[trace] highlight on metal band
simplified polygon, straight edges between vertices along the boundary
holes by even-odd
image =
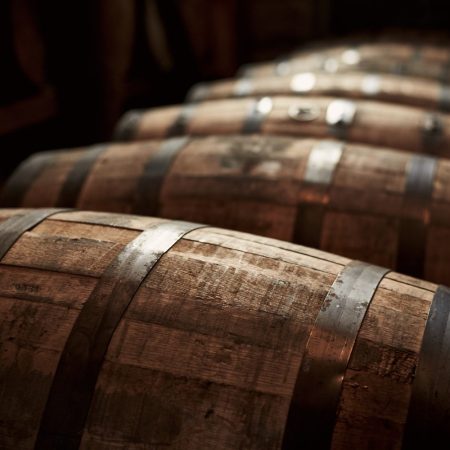
[[[341,61],[346,65],[350,66],[354,66],[358,65],[361,61],[361,56],[358,50],[356,49],[348,49],[341,54]]]
[[[0,260],[2,259],[14,244],[25,232],[30,230],[46,219],[55,214],[67,211],[67,209],[55,208],[51,208],[49,209],[34,209],[24,214],[17,214],[0,223]]]
[[[308,340],[300,368],[289,411],[283,446],[283,450],[313,449],[317,450],[330,449],[343,380],[361,325],[380,282],[390,270],[357,261],[353,261],[345,267],[333,284],[325,299],[314,324]]]
[[[291,61],[287,58],[283,58],[283,59],[279,61],[276,65],[274,70],[274,74],[277,76],[285,76],[289,75],[292,71]]]
[[[242,133],[247,134],[256,133],[260,131],[263,122],[267,116],[272,111],[273,107],[273,100],[269,97],[264,97],[255,101],[250,113],[243,126]]]
[[[407,420],[404,432],[403,445],[403,450],[445,448],[450,439],[450,288],[440,286],[435,293],[430,310],[419,355],[418,363],[413,384]]]
[[[313,147],[308,159],[304,179],[305,182],[324,185],[329,185],[331,182],[336,168],[341,158],[345,144],[334,141],[321,141]]]
[[[326,114],[326,121],[329,126],[338,131],[340,130],[344,130],[349,127],[353,123],[356,113],[356,104],[351,101],[338,99],[330,102],[327,109]]]
[[[368,75],[363,78],[361,88],[362,93],[369,96],[374,96],[380,93],[381,89],[381,77],[378,75]]]
[[[253,83],[251,79],[246,78],[242,78],[237,80],[234,86],[233,91],[233,96],[236,97],[244,97],[252,94],[253,90]]]
[[[92,168],[102,153],[107,150],[107,145],[98,145],[84,152],[80,158],[75,164],[72,169],[68,174],[58,196],[56,204],[57,207],[75,207],[81,191],[87,178],[90,173]]]
[[[302,93],[307,93],[312,91],[316,85],[317,79],[316,75],[313,73],[299,73],[301,74],[294,75],[291,80],[290,87],[292,92],[301,94]]]
[[[113,141],[128,141],[132,139],[135,134],[142,115],[142,110],[131,110],[125,114],[119,122],[114,132],[113,137]]]
[[[181,137],[177,138],[172,138],[162,142],[158,150],[150,159],[144,168],[143,174],[140,179],[136,191],[136,196],[133,203],[133,207],[132,211],[136,214],[149,215],[157,215],[158,211],[160,194],[164,179],[175,159],[181,151],[185,148],[189,141],[189,137]]]
[[[52,384],[35,446],[35,450],[61,449],[74,450],[79,448],[96,385],[109,344],[117,327],[143,281],[153,269],[162,256],[188,233],[203,226],[184,222],[170,222],[157,225],[143,232],[126,246],[105,271],[87,300],[74,325],[61,356]]]

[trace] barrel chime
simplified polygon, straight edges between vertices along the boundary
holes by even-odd
[[[2,189],[0,217],[0,387],[0,449],[181,449],[186,450],[411,449],[440,448],[450,437],[450,288],[450,229],[450,44],[415,43],[399,39],[329,44],[302,49],[274,62],[242,67],[236,79],[202,83],[192,88],[184,105],[127,112],[119,122],[111,143],[35,154],[21,164]]]

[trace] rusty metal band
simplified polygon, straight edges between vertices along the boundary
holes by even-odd
[[[79,448],[97,382],[108,347],[117,327],[143,281],[154,268],[162,256],[168,252],[178,241],[191,231],[202,226],[185,222],[169,222],[160,224],[142,232],[137,238],[130,242],[108,267],[103,274],[87,300],[77,319],[67,340],[56,371],[43,415],[35,447],[36,450],[53,449],[75,450]]]
[[[262,97],[264,98],[257,99],[252,106],[250,112],[243,125],[242,130],[242,134],[251,134],[260,132],[262,124],[267,116],[271,111],[273,107],[273,103],[271,97]]]
[[[440,286],[434,295],[423,338],[413,385],[407,420],[404,432],[403,443],[403,450],[430,449],[445,448],[450,439],[450,288]]]
[[[195,85],[188,91],[188,93],[186,97],[186,103],[191,103],[206,101],[209,95],[210,88],[208,83],[199,83]]]
[[[128,141],[132,140],[135,134],[142,115],[142,111],[138,110],[132,110],[124,114],[124,115],[120,120],[115,129],[113,135],[113,141]]]
[[[49,209],[40,209],[32,210],[23,214],[18,214],[0,223],[0,260],[4,257],[18,239],[26,232],[30,230],[51,216],[55,214],[67,211],[67,209],[55,208]]]
[[[145,166],[143,173],[138,183],[132,209],[133,213],[144,215],[157,215],[159,207],[159,203],[160,193],[165,177],[176,158],[189,142],[189,138],[185,137],[174,138],[164,141],[155,154],[150,159]]]
[[[59,193],[56,203],[56,207],[75,207],[81,191],[87,178],[89,175],[94,165],[100,156],[108,147],[105,145],[99,145],[85,151],[68,174]]]
[[[438,107],[440,111],[449,112],[450,112],[450,85],[446,84],[442,84],[440,88],[440,90],[438,102]]]
[[[333,141],[322,141],[313,147],[309,156],[303,180],[305,188],[312,187],[316,192],[317,196],[321,197],[326,196],[343,153],[345,146],[341,143]],[[302,245],[315,248],[320,248],[323,226],[327,205],[323,203],[314,203],[302,202],[298,205],[294,229],[293,242]]]
[[[34,182],[41,174],[45,170],[53,163],[56,156],[55,152],[45,152],[32,157],[23,162],[15,171],[9,179],[3,189],[0,199],[0,203],[1,207],[20,207],[25,195],[32,186]]]
[[[319,450],[331,448],[331,443],[343,381],[359,331],[367,311],[380,282],[390,270],[357,261],[353,261],[345,267],[334,282],[324,301],[311,331],[299,371],[289,411],[282,450],[314,449]]]
[[[418,210],[420,214],[420,218],[414,218],[402,217],[399,226],[399,235],[397,253],[397,262],[396,269],[400,272],[423,279],[426,254],[427,232],[428,228],[427,217],[426,213],[428,209],[433,190],[435,176],[438,160],[432,157],[423,155],[413,155],[407,167],[404,200],[404,206],[408,209]]]
[[[184,105],[181,110],[178,116],[173,123],[169,128],[166,134],[166,137],[173,137],[180,136],[186,133],[187,127],[189,123],[195,112],[197,105],[196,103],[190,103]]]

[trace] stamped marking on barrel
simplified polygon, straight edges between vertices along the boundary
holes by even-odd
[[[429,313],[419,356],[417,368],[413,385],[407,420],[404,433],[403,450],[444,448],[450,440],[450,288],[439,286],[435,293]]]
[[[66,342],[52,384],[35,446],[35,450],[54,449],[74,450],[79,448],[96,385],[109,344],[117,327],[143,281],[153,269],[162,256],[188,233],[203,226],[184,222],[170,222],[160,224],[144,231],[126,246],[122,252],[113,260],[103,274],[84,305]]]
[[[379,283],[390,270],[357,261],[353,261],[344,268],[335,281],[325,299],[311,331],[299,372],[292,399],[287,422],[283,445],[283,450],[312,449],[318,450],[330,448],[344,376],[362,323]]]

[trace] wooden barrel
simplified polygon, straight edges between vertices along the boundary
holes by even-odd
[[[381,45],[373,48],[358,48],[338,47],[331,51],[312,52],[308,51],[300,52],[280,58],[279,60],[245,65],[240,69],[239,74],[243,77],[258,77],[285,76],[307,71],[322,71],[333,73],[344,71],[366,71],[395,74],[428,78],[447,83],[450,79],[450,68],[449,47],[434,50],[424,56],[412,47],[402,55],[401,52],[391,52]]]
[[[450,87],[439,82],[419,78],[382,74],[369,74],[358,72],[354,72],[331,74],[320,72],[303,72],[292,76],[260,78],[244,78],[230,79],[207,83],[201,83],[194,86],[189,93],[187,99],[191,102],[253,96],[293,95],[304,96],[332,96],[356,99],[373,99],[379,101],[426,108],[431,110],[450,111]]]
[[[421,278],[450,285],[450,160],[340,143],[335,141],[299,140],[277,137],[218,136],[205,138],[181,139],[106,146],[36,155],[25,161],[7,183],[3,193],[3,206],[30,207],[53,206],[149,215],[200,222],[285,240],[381,265]]]
[[[381,268],[277,241],[188,223],[101,213],[48,210],[2,210],[0,228],[1,349],[0,440],[1,449],[129,449],[158,448],[194,450],[235,450],[389,448],[425,448],[448,436],[448,419],[434,398],[448,388],[449,372],[434,370],[449,357],[448,339],[441,347],[429,345],[431,339],[441,340],[447,331],[441,320],[449,320],[450,290],[400,275]],[[441,400],[448,409],[449,398],[445,395]]]
[[[132,111],[126,114],[118,124],[115,134],[116,139],[135,141],[184,135],[239,134],[264,134],[322,138],[333,137],[343,140],[410,151],[427,153],[446,157],[450,157],[450,115],[430,112],[423,109],[363,100],[353,101],[329,97],[314,97],[302,98],[292,96],[288,97],[229,99],[157,108],[143,111]]]

